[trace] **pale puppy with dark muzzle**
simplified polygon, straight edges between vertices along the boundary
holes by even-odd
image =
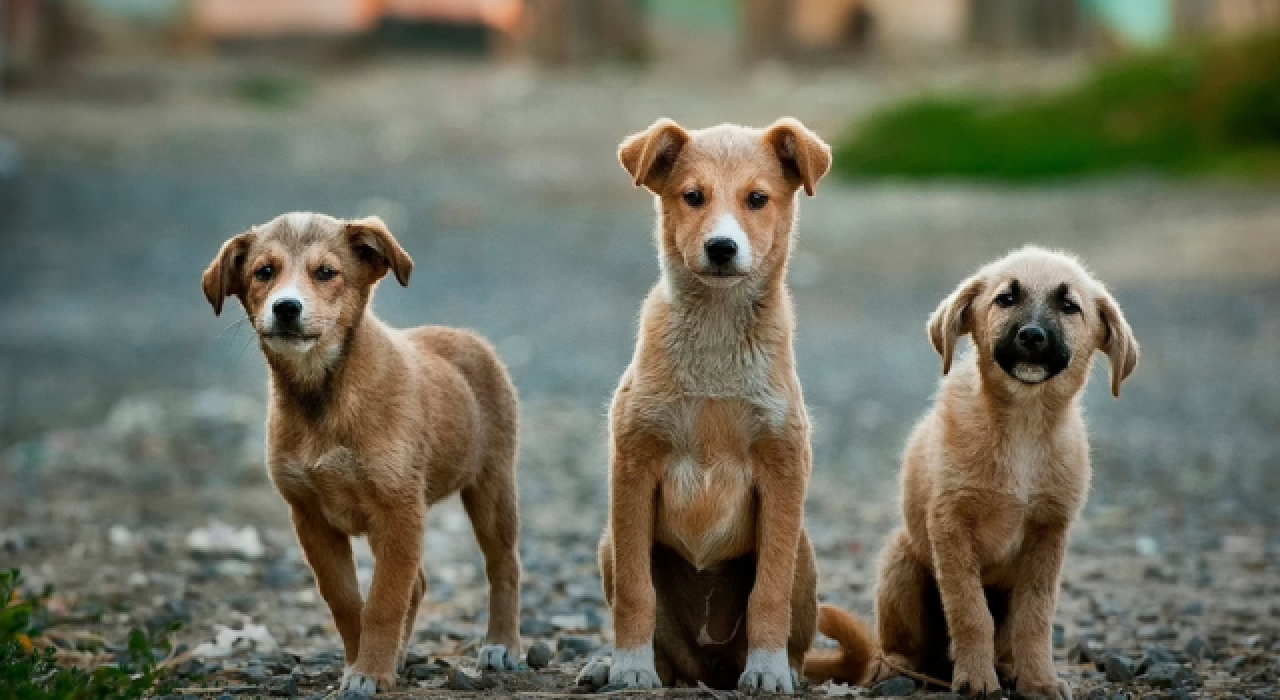
[[[906,670],[948,679],[954,691],[971,695],[999,695],[1001,672],[1022,693],[1067,700],[1071,690],[1055,674],[1051,644],[1052,624],[1069,529],[1085,502],[1091,477],[1089,443],[1080,400],[1098,350],[1110,358],[1110,388],[1114,395],[1137,366],[1140,348],[1117,302],[1072,256],[1029,246],[992,263],[961,284],[938,308],[928,323],[929,338],[942,359],[944,378],[933,408],[912,432],[904,457],[901,494],[906,525],[890,536],[881,556],[876,610],[879,648],[885,663],[875,663],[875,644],[860,622],[838,608],[822,606],[820,631],[840,641],[843,652],[812,657],[806,668],[811,677],[867,683]],[[973,345],[951,368],[959,337],[972,335]]]
[[[267,463],[272,480],[290,508],[294,530],[342,638],[348,666],[340,688],[347,695],[365,696],[393,688],[427,583],[422,568],[426,508],[459,492],[484,555],[491,590],[487,643],[480,651],[479,668],[510,669],[518,667],[520,594],[519,527],[515,473],[518,410],[516,392],[506,370],[489,343],[470,331],[430,326],[401,330],[384,325],[369,309],[374,287],[389,271],[406,287],[413,263],[379,218],[344,221],[321,214],[295,211],[227,240],[203,276],[204,293],[217,314],[228,297],[235,296],[246,310],[270,369]],[[361,599],[349,537],[366,534],[377,563],[367,601]]]

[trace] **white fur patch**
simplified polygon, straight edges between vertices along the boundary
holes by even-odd
[[[285,215],[286,222],[291,229],[300,233],[309,230],[314,214],[311,212],[291,212]]]
[[[749,238],[735,217],[731,214],[725,214],[720,217],[715,226],[705,239],[704,243],[717,238],[726,238],[733,241],[737,246],[737,252],[733,262],[734,266],[739,270],[744,271],[749,270],[753,264],[753,256]]]

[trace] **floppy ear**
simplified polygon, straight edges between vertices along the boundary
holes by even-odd
[[[832,161],[830,148],[822,139],[796,119],[786,117],[776,121],[766,132],[764,139],[774,150],[782,166],[783,171],[789,181],[804,188],[806,194],[810,196],[814,195],[816,185],[829,171]]]
[[[938,306],[930,318],[927,328],[931,342],[936,352],[942,356],[943,366],[942,371],[944,375],[948,374],[951,367],[955,348],[959,337],[972,331],[971,322],[970,305],[985,286],[985,279],[979,275],[975,275],[964,282]]]
[[[647,129],[626,138],[619,146],[618,156],[622,165],[632,177],[636,186],[644,186],[656,194],[690,139],[689,134],[675,122],[666,118],[660,118]]]
[[[399,284],[407,287],[413,267],[413,263],[410,257],[399,244],[379,217],[373,216],[356,220],[344,222],[349,241],[361,259],[375,266],[375,280],[382,278],[390,268]]]
[[[1099,348],[1109,356],[1112,395],[1118,398],[1121,384],[1135,370],[1139,360],[1139,346],[1127,321],[1118,305],[1108,292],[1102,289],[1097,300],[1097,306],[1100,318],[1103,322],[1105,334],[1099,344]]]
[[[255,232],[251,230],[234,237],[225,242],[203,275],[202,281],[204,294],[214,310],[216,315],[220,315],[224,301],[228,296],[241,295],[245,292],[245,277],[243,268],[248,251],[256,236]]]

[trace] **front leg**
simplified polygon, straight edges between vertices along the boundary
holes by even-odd
[[[357,660],[343,680],[341,688],[345,693],[368,697],[376,692],[393,689],[396,684],[396,666],[406,620],[411,604],[411,598],[420,573],[424,536],[424,515],[422,502],[407,501],[393,505],[383,503],[369,523],[369,543],[375,558],[374,576],[361,621],[361,644]]]
[[[933,552],[935,575],[951,640],[954,663],[952,686],[954,692],[972,696],[999,696],[1001,687],[995,670],[994,647],[994,622],[986,601],[981,578],[981,567],[971,536],[971,524],[976,516],[961,512],[951,504],[941,504],[930,513],[928,525]]]
[[[803,524],[803,513],[806,489],[811,470],[811,456],[806,430],[796,426],[793,435],[762,440],[753,449],[757,493],[759,497],[756,578],[748,603],[747,617],[748,655],[745,669],[739,680],[739,689],[746,691],[795,693],[798,676],[789,663],[787,650],[791,629],[791,604],[796,572],[796,560]]]
[[[640,439],[620,440],[615,437],[610,480],[610,528],[612,536],[613,572],[612,602],[615,630],[615,649],[609,673],[609,683],[637,689],[659,688],[661,683],[655,667],[653,641],[656,619],[656,595],[651,570],[656,495],[659,471],[666,452],[650,440]]]
[[[291,510],[292,523],[305,557],[315,576],[320,593],[330,610],[343,643],[346,662],[349,668],[358,657],[361,640],[361,619],[363,604],[359,590],[355,563],[348,536],[330,525],[318,512],[304,506],[294,506]]]
[[[1055,700],[1071,700],[1069,686],[1057,679],[1052,656],[1052,620],[1055,613],[1060,574],[1065,555],[1067,532],[1066,525],[1042,525],[1027,533],[1020,565],[1021,575],[1013,587],[1010,611],[1011,637],[1017,691],[1026,694],[1039,694]]]

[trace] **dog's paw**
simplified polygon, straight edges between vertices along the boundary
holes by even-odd
[[[606,657],[600,657],[589,660],[575,679],[575,685],[596,689],[606,686],[609,682],[610,670],[610,659]]]
[[[757,692],[793,694],[798,684],[798,677],[790,666],[785,650],[767,650],[757,649],[749,652],[745,669],[738,682],[738,689],[745,692]]]
[[[479,652],[477,660],[477,669],[481,671],[489,670],[498,671],[511,671],[520,669],[520,663],[513,653],[504,645],[496,644],[482,646]]]
[[[642,647],[631,649],[615,649],[609,669],[608,685],[614,685],[630,689],[656,689],[662,686],[655,668],[653,647],[651,643]]]
[[[965,665],[957,662],[953,674],[952,690],[956,693],[970,697],[999,697],[1001,693],[1001,686],[994,667],[980,664],[974,665]]]
[[[380,692],[393,690],[395,686],[395,675],[383,676],[358,671],[353,667],[349,666],[344,671],[342,680],[339,687],[340,700],[361,700],[369,698]]]

